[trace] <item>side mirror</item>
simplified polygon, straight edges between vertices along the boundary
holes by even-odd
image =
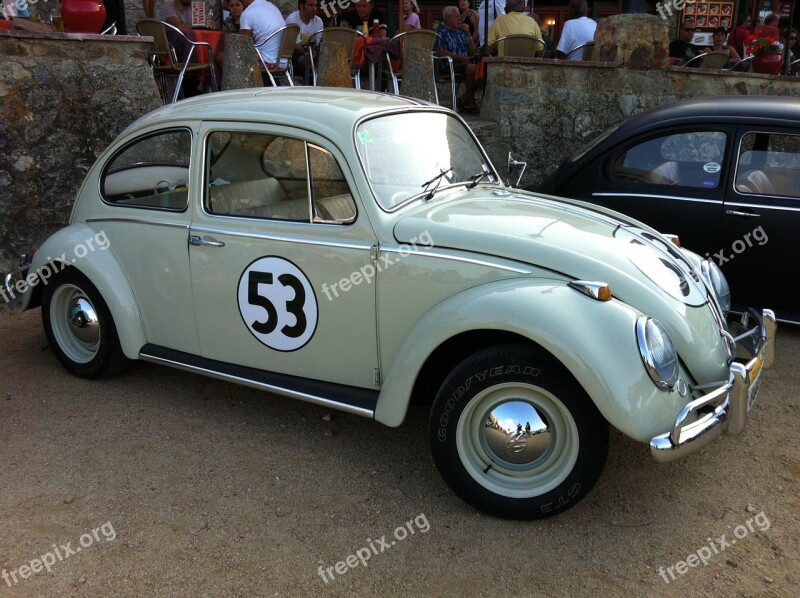
[[[508,173],[511,175],[513,168],[521,166],[522,167],[517,178],[516,182],[513,186],[518,188],[523,175],[527,166],[527,162],[517,160],[513,158],[511,152],[509,152],[508,157]],[[511,186],[510,179],[509,180],[508,185]]]

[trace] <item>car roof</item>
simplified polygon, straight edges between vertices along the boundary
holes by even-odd
[[[330,127],[341,122],[350,132],[353,122],[364,116],[392,110],[432,106],[427,103],[404,97],[365,91],[335,88],[303,87],[260,88],[212,93],[166,105],[142,117],[132,124],[130,128],[138,128],[161,122],[172,122],[184,120],[222,120],[265,122],[277,122],[298,126],[310,125],[316,127],[323,123]]]
[[[708,97],[685,100],[656,107],[632,116],[623,122],[609,139],[626,138],[655,126],[661,127],[671,125],[713,122],[717,123],[724,122],[747,124],[757,123],[765,125],[784,125],[789,124],[800,127],[800,99],[793,97],[767,96],[731,96],[729,97]]]

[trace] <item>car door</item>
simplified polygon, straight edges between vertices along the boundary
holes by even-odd
[[[275,126],[208,122],[201,130],[205,165],[201,183],[203,190],[190,229],[190,257],[197,328],[203,357],[266,371],[367,388],[375,388],[378,364],[374,283],[358,276],[371,262],[377,240],[365,214],[355,206],[353,178],[339,152],[316,134]]]
[[[800,266],[796,258],[799,249],[798,236],[800,229],[800,135],[776,128],[757,126],[739,126],[735,155],[735,170],[728,190],[723,217],[723,242],[713,256],[728,278],[732,288],[732,300],[739,305],[774,309],[785,314],[793,313],[795,318],[800,316],[800,306],[795,293],[794,284],[800,274]]]
[[[723,126],[711,126],[707,128],[690,130],[674,128],[645,135],[616,148],[597,161],[601,176],[583,182],[584,194],[589,201],[608,207],[639,220],[664,233],[678,234],[686,247],[702,253],[706,247],[714,247],[719,233],[723,196],[722,183],[726,171],[725,160],[733,130]]]
[[[109,206],[103,216],[90,218],[86,221],[103,232],[116,259],[122,268],[136,299],[136,307],[141,315],[148,343],[187,353],[196,353],[199,349],[194,318],[189,262],[186,239],[191,219],[189,204],[190,163],[193,135],[190,129],[183,127],[171,127],[146,132],[128,142],[111,156],[103,168],[100,181],[100,191],[103,202]]]

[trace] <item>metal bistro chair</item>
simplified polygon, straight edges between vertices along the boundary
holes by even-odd
[[[742,59],[737,62],[732,66],[729,68],[725,70],[727,71],[732,71],[736,69],[741,65],[752,61],[755,57],[755,55],[751,55]]]
[[[397,34],[390,40],[389,45],[394,44],[398,46],[402,43],[401,60],[403,59],[406,47],[420,47],[432,53],[436,41],[439,37],[435,31],[419,29],[411,29]],[[392,68],[391,59],[388,52],[385,54],[388,67],[388,71],[392,80],[393,89],[396,96],[399,94],[399,82],[402,78],[402,69],[396,73]]]
[[[153,44],[148,59],[154,74],[158,74],[161,82],[162,98],[165,104],[176,102],[181,94],[184,78],[187,73],[196,73],[209,70],[212,84],[212,91],[218,90],[213,60],[213,50],[210,44],[206,42],[195,42],[188,39],[181,30],[174,26],[156,19],[142,19],[136,24],[137,32],[143,36],[149,36],[153,38]],[[171,30],[190,46],[185,62],[179,62],[174,46],[169,41],[167,34],[167,27]],[[191,63],[192,57],[197,46],[208,46],[209,63]],[[177,78],[175,89],[171,102],[169,102],[166,81],[167,76]]]
[[[580,45],[573,48],[568,52],[567,51],[567,56],[571,55],[575,50],[584,49],[579,60],[584,61],[592,61],[595,43],[596,42],[592,41]]]
[[[314,51],[317,46],[316,38],[320,38],[324,33],[325,29],[319,29],[308,36],[308,40],[304,44],[306,60],[304,76],[304,85],[309,85],[316,86],[317,77],[315,60],[314,57]]]
[[[723,51],[713,51],[705,54],[701,67],[702,68],[707,69],[720,70],[726,67],[730,59],[728,53]]]
[[[360,78],[360,72],[361,64],[355,65],[352,63],[355,51],[356,43],[358,36],[364,37],[361,31],[347,27],[331,27],[323,30],[322,35],[323,42],[325,41],[342,44],[345,48],[346,55],[350,57],[351,65],[351,76],[356,89],[361,89]],[[313,85],[316,86],[317,82],[316,70],[313,70]]]
[[[101,31],[100,30],[100,35],[115,35],[117,34],[117,30],[116,21],[112,21],[112,23],[106,28]]]
[[[499,57],[501,49],[503,56],[534,58],[541,44],[542,55],[546,49],[546,45],[544,41],[531,35],[523,34],[515,34],[498,38],[492,45],[490,49],[490,55],[494,54],[493,50],[497,48]]]
[[[274,76],[285,76],[290,86],[294,86],[292,59],[297,38],[300,32],[300,26],[296,24],[288,24],[272,33],[255,46],[258,57],[262,65],[262,71],[266,73],[273,87],[277,86]],[[258,49],[270,42],[271,39],[280,34],[281,39],[276,63],[271,70],[265,60]]]

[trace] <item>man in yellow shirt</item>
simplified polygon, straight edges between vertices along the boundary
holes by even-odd
[[[489,46],[499,39],[509,35],[523,34],[532,36],[538,39],[542,39],[541,32],[539,27],[532,17],[522,14],[524,6],[524,0],[506,0],[506,14],[498,16],[493,23],[489,33],[488,42]],[[544,44],[537,44],[536,56],[541,56],[544,52]],[[499,56],[503,55],[502,46],[499,50]]]

